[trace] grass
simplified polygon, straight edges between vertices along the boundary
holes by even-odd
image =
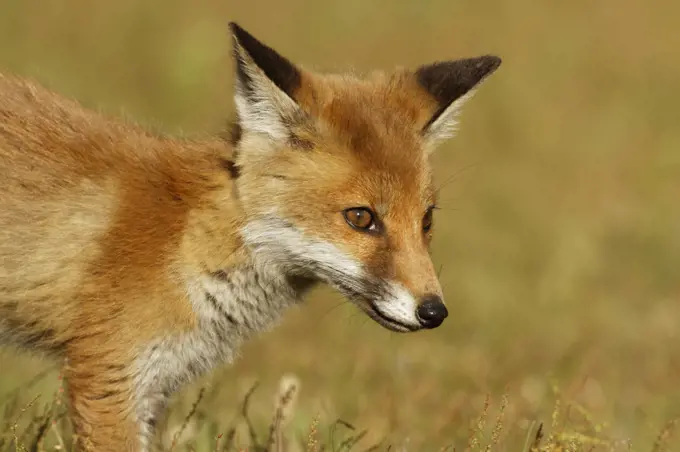
[[[676,18],[680,16],[680,4],[671,0],[587,1],[498,0],[494,2],[377,0],[246,2],[216,0],[174,1],[0,0],[0,70],[29,76],[88,105],[175,133],[195,134],[216,130],[232,112],[232,78],[226,22],[233,19],[293,59],[326,70],[385,68],[492,52],[503,56],[504,64],[466,107],[458,136],[435,155],[436,178],[442,185],[442,210],[436,214],[434,256],[452,315],[439,330],[400,336],[382,330],[329,290],[317,290],[306,305],[291,312],[279,328],[249,343],[233,366],[224,366],[185,390],[175,398],[163,435],[178,433],[203,387],[204,395],[182,432],[176,450],[208,451],[231,445],[253,450],[249,424],[262,445],[272,436],[286,439],[290,450],[307,450],[313,424],[312,447],[339,450],[342,443],[361,436],[354,449],[426,451],[457,450],[527,451],[540,431],[542,450],[680,450],[680,435],[672,433],[680,411],[680,209],[680,128],[680,65]],[[5,410],[1,450],[15,450],[13,434],[30,451],[37,432],[44,432],[45,448],[67,450],[70,442],[59,391],[58,366],[43,359],[5,350],[0,351],[0,409]],[[298,384],[291,406],[278,413],[281,378],[293,374]],[[256,381],[260,383],[248,399],[247,422],[242,410],[244,399]],[[495,429],[502,405],[502,425]]]
[[[293,375],[281,378],[274,400],[272,418],[267,429],[261,419],[252,419],[250,412],[250,404],[258,386],[256,382],[243,397],[238,414],[229,422],[220,423],[214,420],[212,411],[203,409],[202,401],[213,396],[205,387],[201,388],[186,415],[163,427],[157,446],[161,451],[303,451],[312,452],[331,451],[335,452],[350,451],[409,450],[407,443],[395,444],[386,439],[368,445],[364,440],[369,430],[360,429],[343,419],[322,423],[318,415],[312,418],[306,430],[290,428],[289,422],[295,415],[295,403],[301,382]],[[552,416],[544,422],[533,422],[521,432],[524,437],[522,447],[510,449],[524,452],[629,451],[636,450],[628,438],[616,438],[609,436],[607,425],[595,423],[584,406],[571,402],[564,408],[557,390]],[[14,409],[5,411],[8,429],[0,438],[0,447],[8,446],[7,450],[30,451],[72,450],[72,441],[64,405],[61,401],[62,391],[55,393],[54,402],[40,409],[35,406],[39,396],[35,397],[23,408],[16,405],[16,394],[7,404]],[[503,394],[495,407],[490,395],[486,394],[480,413],[470,423],[467,437],[443,446],[440,451],[490,452],[496,450],[508,450],[507,437],[520,432],[507,431],[506,413],[509,407],[509,397]],[[656,439],[648,450],[658,452],[667,451],[668,441],[677,426],[674,419],[660,430]],[[19,424],[24,417],[30,418],[23,421],[21,429]],[[489,414],[495,409],[494,418]]]

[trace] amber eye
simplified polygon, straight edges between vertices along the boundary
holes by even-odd
[[[376,230],[376,225],[374,215],[370,209],[364,208],[352,208],[344,210],[344,215],[345,219],[349,225],[358,230],[365,231],[372,231]]]
[[[429,233],[432,227],[433,217],[433,213],[434,207],[430,207],[426,212],[423,218],[422,226],[423,230],[425,233]]]

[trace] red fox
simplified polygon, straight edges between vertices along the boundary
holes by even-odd
[[[231,362],[243,341],[275,324],[287,307],[298,304],[310,287],[322,282],[336,289],[382,326],[398,333],[438,327],[448,315],[429,252],[437,199],[428,158],[438,143],[452,135],[461,106],[502,61],[495,55],[448,61],[362,77],[314,73],[296,65],[231,22],[236,72],[235,95],[236,117],[230,136],[191,140],[154,134],[130,123],[109,119],[28,81],[0,74],[0,342],[67,357],[66,375],[71,415],[80,451],[150,451],[155,428],[170,395],[182,385],[222,362]]]

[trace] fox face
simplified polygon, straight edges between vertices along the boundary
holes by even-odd
[[[500,58],[490,56],[436,63],[415,69],[372,74],[364,78],[314,73],[297,66],[237,26],[231,23],[237,67],[235,100],[237,116],[233,137],[238,171],[235,187],[244,215],[241,234],[246,245],[264,261],[280,266],[288,274],[324,282],[337,289],[373,319],[390,330],[402,332],[438,327],[448,315],[439,281],[429,254],[437,200],[429,158],[438,143],[452,135],[461,105],[470,98],[475,88],[500,65]]]

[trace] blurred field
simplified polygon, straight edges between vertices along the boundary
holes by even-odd
[[[247,2],[207,0],[177,1],[0,0],[0,71],[29,76],[91,107],[126,116],[173,133],[203,133],[217,130],[232,113],[232,72],[226,23],[233,19],[293,60],[318,69],[335,71],[412,66],[438,59],[496,53],[505,59],[499,71],[480,89],[463,114],[460,134],[435,156],[438,180],[443,184],[443,210],[437,213],[434,253],[452,315],[438,330],[407,336],[386,332],[329,290],[320,290],[305,307],[289,314],[284,324],[245,347],[240,360],[183,392],[174,405],[169,429],[177,428],[195,400],[199,386],[208,385],[207,393],[184,432],[197,451],[213,450],[217,433],[227,433],[239,415],[241,401],[256,380],[261,384],[250,400],[250,416],[261,436],[266,438],[280,377],[291,373],[300,380],[299,397],[285,434],[294,442],[304,443],[315,417],[320,441],[328,443],[329,427],[338,417],[367,432],[358,451],[380,443],[379,450],[435,451],[450,444],[463,451],[488,393],[492,399],[482,446],[489,442],[503,393],[508,396],[498,450],[519,451],[543,421],[546,434],[579,432],[604,442],[583,444],[571,450],[651,450],[662,427],[680,415],[680,49],[677,27],[680,3],[669,0],[587,1],[499,0],[493,3],[457,0],[304,2],[300,0]],[[20,389],[19,407],[41,393],[37,406],[50,402],[58,383],[55,363],[0,350],[0,401],[8,406],[11,393],[44,370],[51,372],[33,387]],[[671,450],[680,450],[680,434],[669,430],[663,442]],[[239,420],[236,444],[248,444],[246,425]],[[47,442],[57,441],[50,429]]]

